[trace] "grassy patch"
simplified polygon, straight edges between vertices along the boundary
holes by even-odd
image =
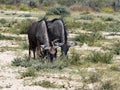
[[[87,16],[87,14],[80,17],[82,18],[79,19],[88,20],[94,20],[94,16],[88,14]]]
[[[63,16],[70,15],[70,12],[68,8],[66,7],[56,7],[48,9],[48,10],[46,14],[47,15],[59,15]]]
[[[19,73],[21,74],[21,78],[30,77],[34,77],[38,74],[36,74],[36,70],[32,68],[28,68],[26,71]]]
[[[60,85],[57,85],[53,83],[49,82],[51,81],[44,81],[46,80],[43,81],[33,82],[32,85],[45,87],[46,88],[62,88],[64,86]]]
[[[112,63],[113,58],[113,54],[109,52],[105,52],[107,53],[103,52],[105,53],[101,52],[94,51],[89,55],[88,56],[86,59],[88,61],[95,63],[101,62],[102,63],[106,63],[107,64]]]
[[[58,59],[56,60],[52,63],[48,62],[50,61],[46,59],[39,59],[33,60],[32,58],[29,62],[28,57],[24,56],[26,57],[19,57],[15,58],[13,62],[12,63],[13,66],[18,66],[27,67],[31,67],[37,70],[46,69],[63,69],[63,68],[68,66],[68,63],[66,59],[65,58],[63,59]]]
[[[101,90],[115,90],[115,88],[111,81],[104,81],[103,83],[102,81]]]
[[[0,34],[0,40],[22,40],[22,38],[20,37],[8,36],[7,36]]]
[[[77,41],[81,43],[79,44],[87,43],[89,45],[93,45],[99,40],[103,40],[105,38],[98,32],[93,32],[95,33],[87,34],[78,34],[80,35],[75,37],[75,41]]]

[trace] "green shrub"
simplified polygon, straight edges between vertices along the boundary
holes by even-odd
[[[99,40],[101,40],[105,38],[98,32],[93,32],[95,33],[87,34],[79,34],[79,36],[76,36],[74,40],[80,42],[80,44],[87,43],[89,45],[94,45],[96,41],[97,42]]]
[[[69,61],[70,65],[80,65],[81,64],[81,60],[80,56],[81,56],[79,53],[74,50],[71,51],[71,57],[70,55]]]
[[[35,20],[26,19],[28,20],[23,20],[18,22],[13,26],[15,27],[10,28],[9,31],[10,32],[17,34],[26,34],[28,29],[29,25],[31,25],[31,23]]]
[[[82,23],[81,27],[82,27],[83,30],[88,30],[97,32],[98,31],[106,31],[107,24],[102,22],[92,22],[90,23]]]
[[[111,70],[116,71],[120,71],[120,67],[115,65],[114,65],[110,67]]]
[[[102,7],[102,11],[108,13],[113,13],[114,12],[113,8],[107,7],[103,8]]]
[[[114,86],[111,81],[104,81],[106,82],[102,82],[102,85],[100,90],[114,90],[115,89]]]
[[[119,41],[115,43],[114,43],[112,47],[113,47],[112,50],[114,54],[119,55],[120,55],[120,41]]]
[[[35,77],[36,75],[36,70],[32,68],[28,68],[26,71],[21,73],[21,78],[30,77]]]
[[[106,31],[110,32],[108,31],[113,32],[114,32],[115,35],[117,32],[120,32],[120,22],[114,22],[116,23],[111,23],[107,25]]]
[[[83,15],[83,17],[82,15],[80,19],[87,20],[94,20],[94,17],[91,15]]]
[[[15,66],[29,67],[33,68],[37,70],[46,69],[62,69],[68,66],[69,65],[67,61],[69,61],[65,58],[60,58],[56,60],[52,63],[48,62],[49,60],[43,59],[39,59],[35,60],[31,59],[29,62],[28,57],[24,56],[26,57],[18,57],[13,60],[15,61],[12,61],[12,65]],[[46,60],[47,62],[45,62]]]
[[[48,81],[44,81],[46,80],[43,81],[33,82],[32,85],[45,87],[46,88],[62,88],[64,86],[60,85],[57,85]]]
[[[21,46],[23,47],[21,48],[25,50],[26,48],[28,51],[29,48],[29,46],[26,40],[25,42],[23,42]]]
[[[20,5],[19,10],[23,11],[27,11],[31,9],[26,5]]]
[[[113,58],[113,54],[109,52],[104,53],[102,52],[93,51],[93,53],[92,51],[90,55],[87,55],[89,56],[85,59],[88,61],[95,63],[101,62],[102,63],[106,63],[107,64],[112,63]]]
[[[24,17],[31,17],[33,15],[29,14],[25,14]]]
[[[12,5],[5,5],[5,7],[8,11],[8,8],[10,10],[14,10],[16,8]]]
[[[70,11],[66,8],[68,7],[63,7],[65,6],[61,7],[56,7],[48,9],[48,12],[47,10],[46,15],[59,15],[63,16],[70,15]]]
[[[112,17],[102,17],[102,20],[107,21],[113,21],[115,19]]]
[[[0,23],[2,24],[6,24],[7,22],[7,20],[5,19],[0,19]]]
[[[21,38],[20,37],[8,36],[7,36],[0,34],[0,40],[21,40]]]
[[[74,20],[68,20],[67,22],[66,20],[66,25],[69,29],[74,28],[80,28],[81,24],[81,22],[77,22]]]

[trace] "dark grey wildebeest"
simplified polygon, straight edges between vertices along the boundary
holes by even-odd
[[[65,26],[65,25],[62,19],[58,19],[56,18],[50,21],[47,21],[48,30],[48,34],[50,42],[54,40],[56,40],[56,45],[60,46],[61,48],[61,52],[62,54],[60,55],[65,55],[66,56],[68,51],[70,47],[75,45],[77,43],[70,43],[68,42],[67,33]]]
[[[52,60],[55,53],[56,53],[56,50],[54,46],[55,45],[51,46],[49,41],[48,34],[47,30],[48,30],[46,23],[46,20],[44,19],[41,20],[33,23],[29,26],[28,33],[29,47],[29,60],[31,56],[31,49],[33,52],[34,58],[35,60],[36,53],[38,58],[41,54],[41,49],[42,47],[45,51],[46,49],[49,55],[50,55],[50,59]],[[50,42],[54,43],[54,39],[53,41]]]

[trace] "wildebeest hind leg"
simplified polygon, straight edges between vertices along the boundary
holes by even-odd
[[[31,50],[29,46],[29,61],[31,57]]]
[[[33,54],[35,60],[35,49],[33,49]]]

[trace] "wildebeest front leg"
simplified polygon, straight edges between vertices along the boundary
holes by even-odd
[[[29,46],[29,61],[31,57],[31,50]]]

